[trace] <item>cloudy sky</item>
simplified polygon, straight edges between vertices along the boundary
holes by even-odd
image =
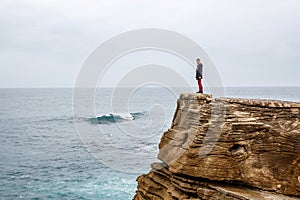
[[[300,86],[300,11],[300,0],[228,0],[224,1],[216,0],[190,0],[186,1],[178,0],[79,0],[0,0],[0,87],[73,87],[77,76],[83,63],[92,51],[103,42],[115,35],[134,29],[152,27],[172,30],[185,35],[197,42],[208,54],[215,64],[223,80],[225,86]],[[105,84],[109,86],[115,84],[108,79]],[[120,61],[118,65],[123,65]],[[195,77],[192,73],[191,78]]]

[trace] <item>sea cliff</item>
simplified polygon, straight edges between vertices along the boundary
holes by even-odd
[[[163,162],[153,163],[151,171],[147,174],[142,175],[137,178],[138,185],[134,200],[155,199],[215,199],[246,200],[281,199],[285,200],[300,199],[300,103],[271,100],[258,100],[231,98],[214,98],[210,95],[196,94],[181,94],[177,102],[177,106],[171,126],[163,135],[160,142],[158,158]]]

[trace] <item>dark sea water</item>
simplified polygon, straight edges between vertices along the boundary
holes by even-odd
[[[92,127],[99,126],[106,134],[107,139],[122,151],[117,156],[108,144],[100,144],[104,153],[97,157],[90,153],[82,142],[75,126],[72,107],[72,89],[0,89],[0,199],[106,199],[123,200],[132,199],[136,189],[136,177],[142,173],[146,173],[150,168],[150,164],[156,160],[158,145],[161,135],[170,125],[176,104],[176,97],[167,90],[162,88],[147,88],[136,93],[128,103],[129,113],[113,113],[110,107],[110,99],[111,89],[97,89],[95,99],[95,116],[81,116],[76,122]],[[257,87],[255,88],[226,88],[226,96],[265,99],[276,99],[300,102],[300,87]],[[149,110],[153,104],[161,106],[165,113],[165,123],[156,130],[147,128],[151,120]],[[139,133],[134,133],[134,129],[130,129],[133,121],[138,126],[145,127],[147,134]],[[133,135],[122,133],[120,127],[115,125],[121,125],[131,131]]]

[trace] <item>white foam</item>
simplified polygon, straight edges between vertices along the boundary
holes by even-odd
[[[113,115],[115,117],[119,117],[123,119],[129,120],[133,120],[134,119],[132,115],[129,113],[112,113],[109,115]]]

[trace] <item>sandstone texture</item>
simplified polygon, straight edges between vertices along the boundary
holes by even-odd
[[[137,177],[138,186],[134,200],[153,199],[199,199],[262,200],[285,200],[300,199],[300,103],[271,100],[259,100],[228,98],[214,98],[210,95],[196,94],[182,94],[177,102],[177,108],[173,118],[171,128],[163,134],[159,146],[159,153],[158,158],[163,162],[151,164],[152,170],[147,174]]]

